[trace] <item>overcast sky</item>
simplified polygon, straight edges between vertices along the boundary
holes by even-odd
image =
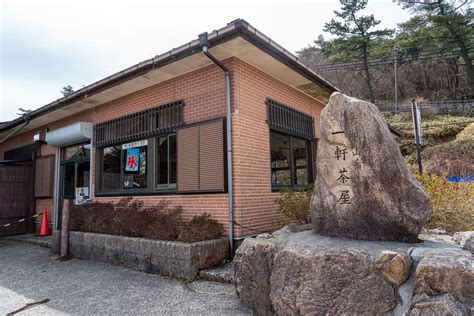
[[[76,89],[94,82],[134,64],[188,42],[202,32],[221,28],[229,22],[238,18],[244,19],[288,50],[294,52],[312,43],[322,31],[324,23],[330,20],[334,11],[341,7],[338,0],[289,1],[218,1],[205,3],[178,1],[161,2],[155,1],[47,0],[0,0],[0,49],[0,122],[17,118],[18,107],[36,109],[61,97],[60,88],[69,84]],[[373,13],[377,19],[383,20],[381,26],[393,28],[399,23],[409,18],[409,14],[390,0],[370,0],[366,13]]]

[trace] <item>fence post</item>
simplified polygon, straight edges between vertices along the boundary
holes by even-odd
[[[60,254],[59,259],[63,259],[67,258],[68,254],[69,236],[69,220],[70,216],[71,200],[67,199],[63,199],[62,220],[61,226],[60,245]]]
[[[419,122],[421,122],[421,120],[419,120],[419,116],[421,116],[421,114],[417,103],[415,99],[413,99],[412,102],[412,115],[414,127],[415,141],[416,144],[417,158],[420,176],[423,172],[422,168],[421,153],[421,145],[420,134],[421,126],[419,126]]]

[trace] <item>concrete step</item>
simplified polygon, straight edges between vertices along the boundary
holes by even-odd
[[[226,264],[211,268],[200,270],[198,275],[198,279],[208,281],[216,282],[234,284],[234,267],[233,262],[228,262]]]
[[[22,235],[17,235],[2,237],[1,239],[7,240],[11,240],[15,241],[28,243],[38,245],[49,248],[51,248],[52,242],[52,236],[46,236],[42,237],[36,236],[33,234],[24,234]]]

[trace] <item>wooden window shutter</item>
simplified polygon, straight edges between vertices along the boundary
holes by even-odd
[[[37,197],[41,197],[43,193],[42,182],[42,176],[44,167],[44,159],[38,159],[36,160],[35,171],[35,192],[34,196]]]
[[[181,192],[188,192],[199,191],[199,126],[193,126],[180,129],[177,130],[177,190]]]
[[[225,187],[224,182],[224,148],[223,125],[223,120],[219,120],[200,125],[199,141],[200,147],[199,157],[200,165],[200,191],[224,191]]]
[[[223,119],[219,119],[184,128],[178,129],[177,133],[178,159],[178,171],[177,188],[178,192],[225,192],[225,186],[224,135],[224,124]]]
[[[54,156],[47,156],[45,157],[41,157],[36,160],[35,175],[35,197],[53,197],[54,179]]]

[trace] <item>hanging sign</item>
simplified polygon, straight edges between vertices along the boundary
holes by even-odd
[[[127,172],[138,172],[139,170],[140,156],[140,148],[130,148],[126,150],[125,170]]]

